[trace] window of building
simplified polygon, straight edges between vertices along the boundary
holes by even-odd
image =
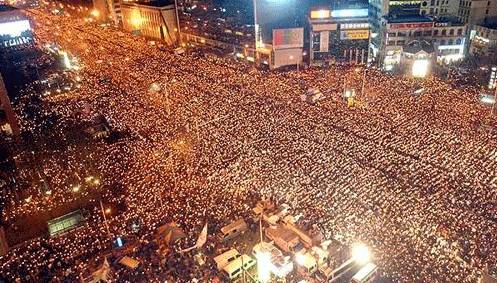
[[[397,34],[398,37],[405,37],[407,34],[404,32],[400,32],[400,30]]]
[[[405,43],[405,41],[403,40],[399,40],[398,42],[397,40],[397,45],[400,46],[404,45]]]
[[[440,45],[445,45],[446,43],[446,42],[443,38],[440,42]]]
[[[434,30],[433,32],[433,36],[438,36],[438,34],[439,30]]]
[[[425,31],[423,32],[423,36],[432,36],[432,31],[430,30]]]
[[[430,5],[433,6],[435,5],[435,0],[431,0],[431,1]]]
[[[395,41],[388,41],[387,45],[392,46],[396,45],[395,44]]]
[[[446,36],[446,31],[444,28],[441,33],[442,36]]]
[[[450,29],[449,31],[449,35],[454,35],[454,29]]]
[[[422,15],[426,15],[426,11],[424,10],[422,10],[421,13]],[[488,11],[488,10],[487,9],[487,11]]]
[[[453,45],[454,40],[453,39],[449,39],[448,41],[448,45]]]
[[[421,35],[421,31],[415,31],[413,35],[416,37],[422,36]]]
[[[430,14],[433,14],[434,13],[434,9],[432,8],[430,8]]]
[[[457,30],[457,35],[462,35],[463,30],[460,28]]]
[[[459,45],[462,43],[462,39],[461,38],[457,38],[459,39],[456,39],[456,44]]]
[[[488,15],[489,11],[487,8],[485,14]]]

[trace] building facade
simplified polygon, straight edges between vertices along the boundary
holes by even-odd
[[[464,59],[467,26],[459,22],[453,18],[440,18],[436,20],[432,18],[424,16],[418,16],[416,17],[390,18],[384,18],[380,38],[384,39],[379,44],[379,49],[373,48],[373,55],[377,57],[379,65],[388,70],[392,70],[397,65],[401,64],[401,60],[404,49],[408,44],[415,40],[420,41],[429,42],[434,48],[436,63],[445,64]]]
[[[336,3],[327,5],[312,6],[308,16],[309,36],[309,48],[311,64],[320,64],[326,62],[340,62],[367,63],[369,39],[370,34],[369,29],[370,24],[368,17],[368,3],[361,1],[337,1]]]
[[[122,3],[121,8],[123,29],[129,32],[149,38],[163,41],[170,45],[176,44],[179,39],[177,21],[175,7],[171,2],[159,1],[146,3],[130,2]]]
[[[6,89],[1,74],[0,76],[0,131],[4,133],[17,139],[20,137],[20,132],[18,122],[15,114],[12,108],[8,94]]]
[[[497,23],[493,25],[473,25],[470,34],[470,42],[469,53],[474,56],[478,58],[482,58],[489,63],[497,63]]]
[[[458,14],[457,15],[462,22],[472,25],[476,25],[493,22],[497,21],[497,0],[459,0]]]
[[[419,1],[401,0],[372,0],[370,12],[371,39],[370,44],[370,60],[386,69],[393,69],[395,65],[401,64],[403,50],[410,42],[417,41],[429,42],[433,46],[435,55],[433,60],[444,65],[464,58],[468,41],[466,38],[468,26],[456,16],[459,11],[459,3],[454,0],[423,0]]]

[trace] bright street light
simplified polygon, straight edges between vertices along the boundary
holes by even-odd
[[[80,185],[75,185],[74,187],[73,185],[72,191],[76,193],[79,192],[80,188]]]
[[[96,18],[100,16],[100,12],[98,10],[94,9],[93,9],[90,14],[94,17],[96,17]]]
[[[365,245],[361,243],[357,243],[352,246],[352,257],[357,263],[362,265],[367,263],[369,262],[371,258],[371,254],[368,247]]]
[[[423,78],[427,76],[429,65],[429,61],[425,59],[414,60],[412,67],[412,76],[416,78]]]
[[[270,281],[271,273],[270,269],[271,265],[271,261],[270,254],[266,252],[258,252],[256,256],[257,261],[258,281],[264,283]]]

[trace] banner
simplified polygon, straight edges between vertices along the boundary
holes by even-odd
[[[369,30],[341,30],[340,33],[340,39],[343,40],[351,40],[368,39],[369,37]]]
[[[207,238],[207,234],[208,226],[207,221],[205,225],[203,228],[203,229],[200,234],[198,240],[197,238],[196,247],[198,248],[202,247],[206,242]]]
[[[424,28],[428,28],[433,27],[434,23],[432,22],[426,22],[422,23],[406,23],[390,24],[390,29],[409,29]]]
[[[207,221],[199,235],[199,236],[195,245],[191,247],[180,251],[180,253],[183,253],[188,252],[196,248],[200,248],[201,247],[206,243],[207,237],[208,224]]]

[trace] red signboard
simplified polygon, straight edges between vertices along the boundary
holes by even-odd
[[[406,23],[390,24],[390,29],[408,29],[425,28],[429,28],[433,27],[433,22],[425,22],[423,23]]]

